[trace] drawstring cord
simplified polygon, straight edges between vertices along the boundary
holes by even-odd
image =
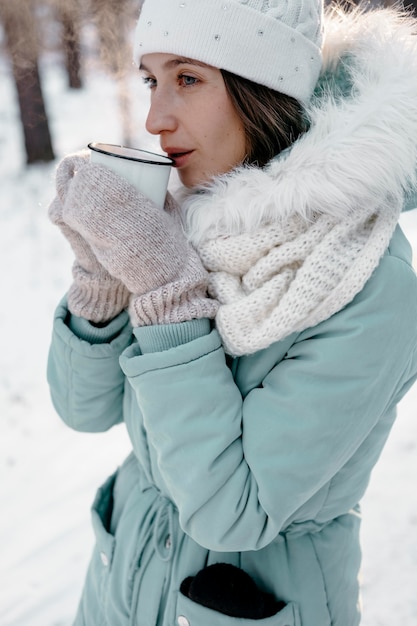
[[[162,563],[166,563],[173,558],[174,550],[174,537],[175,527],[174,512],[175,510],[174,505],[168,498],[158,495],[151,505],[144,521],[142,525],[137,539],[138,551],[133,561],[130,574],[130,580],[133,587],[133,600],[130,619],[129,626],[134,626],[139,591],[143,577],[153,556],[156,554]]]
[[[174,514],[174,506],[172,502],[164,497],[159,498],[164,502],[158,509],[154,520],[153,541],[153,546],[161,561],[166,562],[171,560],[173,552]]]
[[[149,551],[146,563],[142,563],[145,550],[151,540],[152,546],[161,561],[166,562],[171,560],[174,550],[174,504],[168,499],[158,494],[154,501],[150,506],[139,532],[137,540],[138,550],[132,562],[130,578],[132,580],[138,568],[145,568],[152,555],[152,551]]]

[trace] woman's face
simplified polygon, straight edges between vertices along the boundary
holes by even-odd
[[[160,136],[161,149],[173,159],[181,181],[185,186],[190,187],[207,182],[214,176],[226,173],[243,161],[245,157],[245,133],[243,125],[230,99],[220,70],[193,60],[167,53],[155,53],[142,56],[141,69],[145,82],[151,90],[151,103],[146,125],[148,132]]]

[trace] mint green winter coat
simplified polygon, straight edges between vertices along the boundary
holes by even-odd
[[[56,410],[70,427],[84,431],[100,432],[124,420],[132,442],[133,453],[99,490],[91,512],[96,542],[76,623],[80,626],[106,625],[175,626],[180,615],[197,626],[252,624],[252,620],[232,619],[191,602],[179,593],[180,582],[211,562],[231,562],[249,572],[262,588],[288,603],[282,612],[258,623],[270,626],[354,626],[359,623],[358,591],[360,514],[358,505],[393,423],[397,404],[417,376],[417,279],[411,267],[410,247],[398,228],[383,259],[361,293],[346,308],[314,328],[291,336],[254,355],[226,360],[218,333],[206,321],[131,331],[128,322],[111,343],[92,344],[75,336],[65,323],[68,313],[63,303],[57,310],[49,363],[49,380]]]
[[[219,332],[205,319],[179,324],[132,329],[125,312],[101,330],[69,314],[64,300],[56,311],[47,375],[55,408],[63,420],[75,430],[99,432],[124,421],[132,444],[132,453],[99,490],[91,510],[96,542],[74,626],[250,626],[255,621],[229,617],[196,604],[180,593],[180,582],[213,562],[229,562],[246,570],[262,588],[286,603],[284,610],[255,624],[259,626],[355,626],[359,625],[360,515],[359,504],[394,421],[398,403],[417,377],[417,279],[411,265],[411,248],[398,226],[383,256],[363,288],[346,306],[316,325],[294,333],[253,354],[234,358],[226,355]],[[404,38],[397,37],[389,15],[371,24],[366,16],[353,17],[346,37],[336,30],[337,50],[357,39],[376,66],[363,74],[353,94],[386,72],[386,84],[368,89],[371,99],[335,130],[340,133],[340,149],[332,151],[331,159],[320,158],[312,176],[303,167],[296,185],[316,185],[317,174],[340,158],[334,169],[340,176],[340,188],[353,211],[356,204],[386,202],[408,179],[400,174],[406,165],[405,148],[415,167],[416,109],[408,104],[417,101],[417,70],[413,75],[404,60]],[[331,176],[325,169],[324,183],[311,196],[336,199],[339,185],[324,188]],[[383,56],[378,41],[394,33],[389,55]],[[358,158],[351,158],[352,137],[361,142]],[[345,102],[334,101],[341,111],[349,110],[351,95]],[[310,149],[313,159],[324,154]]]

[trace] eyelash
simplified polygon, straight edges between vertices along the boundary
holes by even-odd
[[[147,87],[150,88],[156,86],[156,80],[150,77],[143,76],[142,79],[143,84]]]
[[[181,87],[188,88],[193,86],[199,82],[199,79],[184,73],[182,73],[177,76],[178,83],[186,79],[191,79],[193,82],[190,84],[182,84]],[[155,78],[145,76],[141,78],[143,82],[149,89],[153,89],[157,86],[157,82]]]

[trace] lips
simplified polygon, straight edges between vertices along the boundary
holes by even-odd
[[[184,166],[193,152],[195,150],[188,150],[181,148],[172,147],[167,147],[163,149],[167,154],[168,157],[174,161],[174,167],[178,168]]]

